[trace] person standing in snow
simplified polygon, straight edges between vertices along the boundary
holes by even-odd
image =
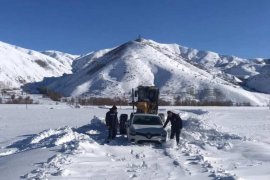
[[[106,119],[105,117],[106,125],[108,128],[108,141],[114,139],[116,137],[118,125],[117,108],[115,105],[106,113]]]
[[[171,126],[171,132],[170,139],[174,139],[175,134],[176,135],[176,139],[177,145],[179,144],[179,140],[182,127],[182,120],[179,115],[174,113],[170,111],[167,111],[167,115],[168,115],[165,123],[163,127],[164,129],[170,120]]]

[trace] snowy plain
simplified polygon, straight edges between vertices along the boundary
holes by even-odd
[[[0,105],[0,179],[88,179],[227,179],[266,179],[270,179],[270,110],[266,107],[160,107],[160,112],[164,113],[169,109],[180,114],[185,123],[182,132],[180,146],[176,146],[174,141],[168,141],[163,145],[146,144],[136,145],[129,143],[124,136],[119,136],[113,141],[108,144],[102,145],[107,134],[104,122],[104,115],[109,108],[93,106],[77,108],[62,104],[41,104],[39,105],[28,105],[27,110],[25,105]],[[128,114],[132,111],[131,107],[118,107],[119,114],[124,113]],[[170,131],[169,125],[166,130]]]

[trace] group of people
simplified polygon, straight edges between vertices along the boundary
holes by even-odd
[[[167,111],[167,118],[163,126],[164,129],[170,121],[171,126],[171,130],[170,139],[174,139],[175,135],[176,137],[176,141],[178,145],[180,140],[180,135],[182,127],[182,120],[178,114],[174,113],[171,111]],[[119,125],[117,113],[117,108],[114,104],[106,114],[106,118],[105,118],[107,129],[108,127],[108,141],[109,141],[115,138],[117,134],[117,130]]]

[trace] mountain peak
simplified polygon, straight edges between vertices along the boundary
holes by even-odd
[[[5,88],[18,88],[22,85],[26,83],[40,81],[45,77],[60,76],[64,73],[71,73],[71,65],[69,64],[62,63],[58,60],[36,51],[19,47],[2,42],[0,42],[0,89]]]
[[[47,86],[51,89],[59,92],[67,96],[85,96],[120,97],[130,93],[131,89],[141,85],[154,85],[160,88],[161,98],[170,99],[178,98],[183,100],[187,99],[201,101],[201,100],[218,101],[248,102],[258,105],[267,102],[262,96],[256,95],[241,88],[237,83],[241,82],[234,74],[242,76],[248,74],[251,76],[254,69],[250,68],[246,70],[243,74],[238,74],[237,69],[233,71],[232,68],[240,66],[239,70],[245,65],[246,61],[232,57],[226,56],[222,56],[216,53],[205,52],[180,46],[176,44],[161,44],[151,40],[141,38],[138,40],[130,41],[115,48],[95,52],[79,58],[73,64],[73,74],[58,78],[50,79],[45,80],[42,84]],[[231,74],[223,73],[231,70]]]
[[[61,93],[67,96],[91,96],[114,97],[122,97],[130,93],[131,89],[141,85],[154,85],[160,88],[161,98],[166,99],[190,100],[201,101],[205,100],[212,101],[232,101],[236,103],[250,102],[255,105],[263,105],[267,103],[269,98],[265,95],[251,92],[244,89],[250,88],[263,92],[269,93],[269,70],[267,61],[252,61],[232,56],[225,56],[217,53],[206,51],[202,51],[185,47],[175,44],[162,44],[149,39],[139,38],[111,49],[106,49],[90,53],[80,57],[57,51],[50,50],[41,53],[33,50],[26,49],[0,42],[0,88],[13,87],[19,87],[24,84],[44,80],[39,84],[33,84],[36,86],[46,86],[50,89]],[[256,83],[259,78],[261,84]]]

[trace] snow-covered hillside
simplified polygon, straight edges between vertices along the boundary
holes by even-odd
[[[75,59],[79,57],[79,55],[74,55],[58,51],[52,50],[48,50],[46,51],[40,52],[51,57],[55,59],[56,59],[67,67],[70,67],[70,70],[72,70],[71,66]]]
[[[154,85],[159,87],[161,91],[161,96],[166,98],[177,97],[181,99],[214,100],[220,101],[247,102],[256,105],[264,105],[269,101],[265,95],[257,93],[252,93],[235,84],[237,82],[237,78],[231,75],[217,76],[218,67],[215,69],[219,63],[224,65],[225,62],[236,64],[242,62],[247,62],[247,60],[236,58],[232,60],[226,57],[222,59],[224,62],[220,62],[218,54],[207,52],[202,53],[196,50],[185,48],[175,44],[170,45],[157,43],[151,40],[139,39],[135,41],[131,41],[113,49],[109,49],[91,53],[83,57],[77,59],[73,66],[73,74],[64,76],[59,78],[48,78],[40,85],[47,86],[51,89],[62,93],[67,96],[93,96],[91,95],[108,97],[121,96],[130,93],[131,89],[135,88],[139,85]],[[201,62],[202,68],[197,64]],[[219,74],[225,74],[220,71]],[[227,65],[232,67],[234,65]],[[211,68],[214,68],[211,72]]]
[[[270,65],[267,65],[263,67],[260,74],[254,76],[248,79],[247,84],[247,86],[261,92],[268,93],[270,94]]]
[[[193,64],[198,67],[205,69],[210,73],[235,84],[240,84],[243,86],[247,85],[247,87],[256,91],[267,93],[269,93],[269,84],[268,86],[270,77],[269,73],[265,73],[266,66],[269,66],[269,60],[260,58],[254,59],[246,59],[233,56],[223,55],[214,52],[206,51],[201,51],[194,49],[176,45],[175,46],[179,47],[180,51],[178,52],[182,58]],[[257,83],[261,84],[265,84],[267,87],[262,88],[261,85],[259,87]],[[255,83],[253,77],[256,76],[255,79],[261,81]]]
[[[268,101],[268,97],[263,94],[250,92],[246,90],[248,88],[259,92],[270,93],[269,81],[270,77],[269,72],[269,60],[259,59],[249,60],[231,56],[226,56],[207,51],[201,51],[194,49],[185,47],[175,44],[161,44],[151,40],[141,39],[128,42],[115,48],[101,50],[96,52],[92,52],[82,56],[78,56],[51,50],[49,51],[39,52],[14,46],[0,42],[0,88],[17,88],[24,84],[42,81],[41,83],[29,85],[31,92],[33,87],[42,86],[46,86],[67,96],[104,96],[106,97],[125,96],[130,93],[131,89],[141,85],[157,85],[161,90],[161,97],[171,100],[172,98],[197,100],[220,101],[231,101],[241,103],[250,103],[254,105],[266,105]],[[60,77],[58,78],[47,78],[43,81],[43,77]]]
[[[36,51],[30,50],[15,46],[2,42],[0,42],[0,88],[18,88],[25,83],[41,81],[45,77],[56,77],[60,76],[65,73],[71,73],[71,60],[76,57],[65,54],[57,52],[55,58],[49,56]],[[63,56],[66,59],[62,59]]]
[[[263,61],[245,59],[233,56],[229,56],[221,55],[217,53],[208,51],[200,51],[195,49],[183,47],[179,46],[180,50],[180,56],[187,60],[196,65],[197,64],[206,69],[210,72],[212,73],[216,73],[218,75],[222,75],[222,73],[225,73],[233,75],[241,79],[246,79],[254,75],[259,74],[260,70],[265,64]]]

